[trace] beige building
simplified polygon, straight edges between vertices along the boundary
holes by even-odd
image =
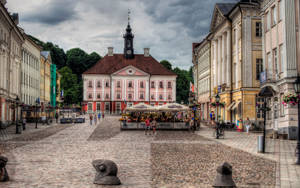
[[[15,120],[16,116],[16,108],[14,108],[16,98],[21,96],[20,82],[21,80],[20,76],[21,70],[21,64],[22,58],[21,56],[22,46],[24,39],[21,32],[17,26],[18,22],[18,14],[14,14],[10,15],[7,10],[5,6],[6,2],[5,0],[1,0],[0,3],[0,66],[0,123],[6,124],[10,122]]]
[[[278,132],[278,133],[285,136],[290,139],[296,139],[296,134],[298,119],[297,110],[297,106],[289,105],[282,105],[284,93],[285,94],[289,92],[294,93],[294,88],[293,84],[299,72],[299,68],[297,69],[300,65],[300,48],[299,43],[300,37],[299,28],[299,0],[263,0],[261,6],[261,14],[263,26],[263,40],[264,78],[262,82],[261,88],[269,87],[273,92],[274,96],[267,99],[267,104],[271,109],[267,114],[267,130]]]
[[[50,102],[50,80],[51,82],[50,75],[51,77],[50,67],[52,62],[51,58],[50,51],[42,51],[41,53],[40,72],[40,99],[42,110],[43,111],[45,111],[46,105],[47,107]]]
[[[210,80],[211,76],[210,67],[210,41],[208,40],[209,34],[203,41],[199,43],[194,45],[193,56],[193,61],[194,79],[195,91],[197,99],[197,101],[200,105],[200,114],[199,114],[202,121],[206,121],[209,120],[210,105],[211,95],[211,91],[210,93],[211,87]]]
[[[211,34],[209,38],[211,41],[211,91],[212,101],[214,101],[217,93],[220,97],[220,102],[226,105],[215,108],[221,120],[228,122],[232,122],[237,123],[237,120],[244,120],[248,117],[253,121],[259,120],[256,116],[256,97],[259,91],[259,80],[257,75],[261,70],[256,70],[258,65],[262,65],[261,28],[260,11],[259,3],[256,1],[242,1],[237,3],[216,3],[214,10],[210,30]]]
[[[23,43],[22,54],[23,59],[22,61],[21,82],[21,99],[24,104],[29,105],[34,105],[36,100],[36,99],[40,97],[40,54],[42,49],[41,47],[37,45],[24,33],[25,42]]]

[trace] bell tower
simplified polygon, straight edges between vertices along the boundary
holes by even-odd
[[[126,32],[123,36],[124,40],[124,55],[126,59],[133,59],[134,57],[133,40],[134,36],[131,31],[132,30],[130,26],[130,10],[128,10],[128,24],[126,30]]]

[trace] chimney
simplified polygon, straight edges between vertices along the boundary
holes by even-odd
[[[13,13],[11,16],[11,17],[16,25],[20,24],[19,23],[19,18],[18,13]]]
[[[150,48],[144,48],[144,55],[145,57],[149,57],[151,55],[149,54]]]
[[[113,56],[113,47],[108,47],[108,56]]]
[[[8,2],[5,0],[0,0],[0,2],[4,5]]]

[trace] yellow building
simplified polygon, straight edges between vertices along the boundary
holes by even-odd
[[[49,105],[48,104],[50,101],[50,74],[51,76],[50,68],[52,60],[51,59],[50,52],[48,51],[42,51],[41,54],[41,58],[40,75],[41,75],[40,80],[40,98],[42,109],[42,111],[45,111],[45,107]]]
[[[259,3],[250,2],[239,2],[237,3],[224,3],[216,4],[214,10],[210,30],[211,34],[210,38],[211,42],[211,93],[212,99],[214,102],[216,94],[219,94],[220,100],[225,106],[219,106],[216,110],[220,118],[226,122],[236,122],[240,119],[245,120],[248,116],[250,120],[254,121],[258,120],[256,116],[256,97],[259,91],[259,75],[261,71],[262,61],[261,25],[261,20],[259,14]]]

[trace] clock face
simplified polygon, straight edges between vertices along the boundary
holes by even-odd
[[[127,50],[127,54],[131,54],[131,50]]]

